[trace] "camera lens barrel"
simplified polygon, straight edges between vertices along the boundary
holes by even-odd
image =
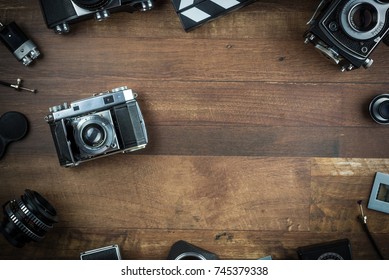
[[[0,227],[0,232],[2,232],[5,238],[13,245],[17,247],[23,247],[28,242],[33,241],[37,242],[41,241],[49,230],[53,228],[53,224],[58,222],[57,213],[53,206],[37,192],[32,190],[26,189],[24,195],[22,195],[20,199],[8,201],[3,206],[4,217]]]
[[[371,102],[369,106],[369,110],[370,114],[374,121],[380,124],[389,124],[389,94],[383,94],[376,96]]]

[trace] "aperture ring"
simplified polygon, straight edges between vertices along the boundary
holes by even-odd
[[[17,201],[12,201],[4,207],[8,215],[10,220],[25,234],[33,240],[38,242],[42,240],[43,238],[42,236],[38,236],[22,223],[14,214],[10,208],[10,203],[13,203]]]
[[[44,222],[37,217],[36,217],[34,213],[29,210],[23,202],[24,201],[19,200],[18,203],[19,208],[20,208],[23,212],[33,223],[46,232],[52,228],[54,226],[45,224]]]

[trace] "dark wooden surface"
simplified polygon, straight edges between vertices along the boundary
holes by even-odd
[[[215,253],[222,259],[255,259],[270,254],[275,259],[297,259],[296,247],[343,238],[350,238],[354,259],[377,259],[376,255],[356,218],[359,212],[356,200],[368,200],[375,172],[389,173],[389,128],[375,124],[369,117],[367,105],[375,95],[388,92],[389,61],[386,46],[381,44],[372,56],[375,61],[372,69],[341,73],[302,41],[306,24],[316,7],[316,1],[262,0],[218,19],[188,33],[184,32],[170,2],[166,0],[158,1],[155,9],[145,13],[117,13],[104,22],[86,21],[75,25],[68,36],[58,36],[46,27],[37,1],[0,1],[0,20],[5,23],[15,20],[37,44],[44,55],[34,66],[27,68],[15,60],[5,47],[0,46],[0,66],[1,80],[12,81],[19,77],[25,79],[25,86],[38,88],[39,94],[21,93],[4,87],[0,87],[0,114],[10,111],[20,111],[29,118],[30,132],[26,138],[10,146],[6,155],[0,162],[0,203],[19,197],[26,188],[34,189],[46,197],[57,209],[60,221],[41,243],[31,243],[17,250],[0,237],[0,259],[78,259],[80,252],[116,243],[120,246],[124,259],[165,259],[174,241],[182,239]],[[125,84],[139,93],[139,101],[148,130],[150,142],[145,150],[126,155],[115,155],[86,163],[73,169],[60,168],[48,126],[43,119],[51,106],[80,99]],[[385,256],[389,258],[389,215],[367,210],[370,228]]]

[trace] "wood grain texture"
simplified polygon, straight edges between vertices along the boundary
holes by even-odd
[[[374,96],[388,91],[387,76],[389,72],[386,45],[379,46],[372,56],[375,62],[370,69],[343,73],[323,59],[311,46],[304,45],[302,37],[316,4],[311,1],[262,0],[222,17],[188,33],[184,32],[169,0],[158,1],[155,9],[145,13],[116,13],[104,22],[87,21],[74,25],[70,34],[61,37],[46,28],[39,6],[39,1],[18,1],[0,0],[0,20],[5,23],[15,20],[37,44],[44,55],[31,67],[24,67],[0,44],[0,66],[1,80],[12,81],[19,77],[24,78],[26,87],[38,88],[39,94],[31,95],[0,87],[0,114],[10,111],[20,111],[28,117],[31,131],[22,141],[11,145],[0,163],[0,203],[19,197],[26,188],[34,189],[46,197],[57,209],[60,221],[41,243],[28,244],[24,249],[15,249],[0,237],[0,259],[78,259],[80,252],[116,243],[120,246],[124,259],[165,259],[173,242],[185,240],[217,254],[223,259],[255,259],[268,255],[276,259],[297,259],[296,247],[344,238],[350,238],[354,259],[377,259],[376,255],[356,218],[359,213],[356,200],[368,201],[375,172],[389,173],[389,128],[374,123],[369,116],[368,105]],[[111,156],[68,169],[60,168],[48,125],[43,121],[49,107],[87,97],[125,84],[139,93],[138,99],[147,126],[150,142],[146,149],[132,154]],[[389,230],[388,215],[366,209],[370,228],[385,256],[389,257]]]

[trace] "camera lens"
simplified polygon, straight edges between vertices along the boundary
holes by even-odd
[[[53,224],[57,222],[57,213],[53,206],[37,192],[32,190],[26,189],[24,195],[22,195],[20,199],[9,201],[3,205],[4,218],[0,227],[0,230],[8,241],[13,245],[17,247],[23,247],[28,242],[33,241],[38,242],[42,240],[47,231],[53,228]]]
[[[376,8],[372,5],[367,3],[361,3],[352,8],[349,15],[349,20],[352,27],[358,31],[363,32],[369,31],[371,30],[377,25],[378,21],[378,12]]]
[[[72,0],[76,5],[82,8],[89,9],[89,10],[93,9],[97,9],[102,8],[111,2],[111,0]]]
[[[184,252],[175,258],[175,260],[206,260],[206,258],[202,255],[198,253],[194,252]]]
[[[389,124],[389,94],[383,94],[375,97],[371,102],[369,106],[369,108],[370,114],[374,121],[375,121],[380,124]]]
[[[215,254],[198,247],[185,241],[181,240],[173,244],[167,258],[169,260],[214,260],[218,259],[217,255],[215,255]]]
[[[92,147],[99,147],[103,144],[104,144],[106,138],[106,134],[104,128],[98,124],[94,123],[92,123],[85,126],[82,131],[82,139],[85,144]]]
[[[112,117],[110,110],[104,111],[89,115],[79,118],[77,117],[71,120],[71,124],[73,127],[73,133],[76,146],[79,152],[78,156],[83,159],[89,159],[92,157],[108,153],[109,152],[117,151],[120,147],[116,137],[116,133]]]

